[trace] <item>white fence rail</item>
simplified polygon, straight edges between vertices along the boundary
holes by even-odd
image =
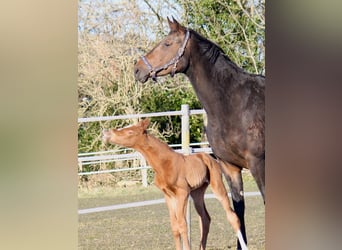
[[[87,153],[78,153],[78,159],[79,169],[82,171],[78,173],[79,176],[86,175],[109,173],[126,171],[141,170],[142,176],[142,182],[144,186],[147,186],[147,169],[150,168],[140,153],[132,150],[128,153],[123,154],[118,151],[107,151]],[[191,146],[208,145],[208,143],[190,143],[189,117],[192,115],[206,114],[204,110],[189,110],[189,106],[185,104],[181,106],[181,111],[155,112],[157,113],[138,114],[124,115],[100,117],[78,118],[78,123],[97,122],[124,119],[133,119],[147,117],[174,116],[181,116],[181,144],[175,145],[169,145],[172,147],[181,147],[178,152],[185,154],[189,154],[199,152],[205,152],[210,153],[212,152],[210,147],[200,148],[191,148]],[[139,166],[126,168],[113,169],[87,172],[83,172],[83,166],[93,164],[98,164],[119,161],[123,161],[126,160],[139,160],[140,162]]]

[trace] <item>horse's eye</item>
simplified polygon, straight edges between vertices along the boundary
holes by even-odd
[[[167,47],[171,45],[173,43],[169,42],[165,42],[164,45]]]

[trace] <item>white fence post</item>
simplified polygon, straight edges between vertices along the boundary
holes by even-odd
[[[183,154],[188,155],[189,155],[191,150],[190,147],[190,131],[189,118],[190,114],[189,105],[185,104],[184,103],[181,107],[182,114],[181,119],[181,134],[182,148]],[[191,207],[190,209],[191,203],[191,199],[189,196],[187,207],[187,212],[186,217],[188,229],[188,238],[191,249]],[[183,250],[184,248],[184,242],[183,244]]]
[[[181,106],[181,110],[182,114],[181,119],[181,138],[182,148],[183,154],[188,155],[190,154],[190,139],[189,118],[190,114],[189,105],[185,104],[184,104],[182,105]]]

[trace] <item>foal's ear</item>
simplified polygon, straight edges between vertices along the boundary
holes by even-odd
[[[140,122],[143,129],[146,130],[148,127],[150,123],[150,119],[148,118],[145,119]]]
[[[181,26],[177,21],[177,20],[172,17],[172,21],[168,18],[170,17],[167,17],[168,23],[171,31],[178,31]]]

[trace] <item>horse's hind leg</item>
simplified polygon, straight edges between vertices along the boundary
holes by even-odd
[[[244,243],[247,244],[247,239],[246,234],[244,217],[245,207],[245,203],[243,193],[243,184],[242,180],[241,169],[224,162],[221,162],[222,170],[225,176],[231,191],[234,210],[239,220],[240,224],[240,230]],[[241,247],[240,240],[238,240],[237,243],[237,248],[238,250],[242,249]],[[220,172],[220,176],[221,178],[221,174]]]
[[[207,238],[209,231],[210,223],[211,219],[205,206],[204,200],[204,196],[208,183],[204,183],[201,187],[195,190],[191,191],[190,195],[193,199],[194,205],[197,212],[199,216],[200,222],[200,229],[201,237],[200,250],[204,250],[206,248]]]
[[[250,157],[248,160],[249,168],[252,175],[255,180],[262,195],[264,203],[265,203],[265,160],[264,158]]]

